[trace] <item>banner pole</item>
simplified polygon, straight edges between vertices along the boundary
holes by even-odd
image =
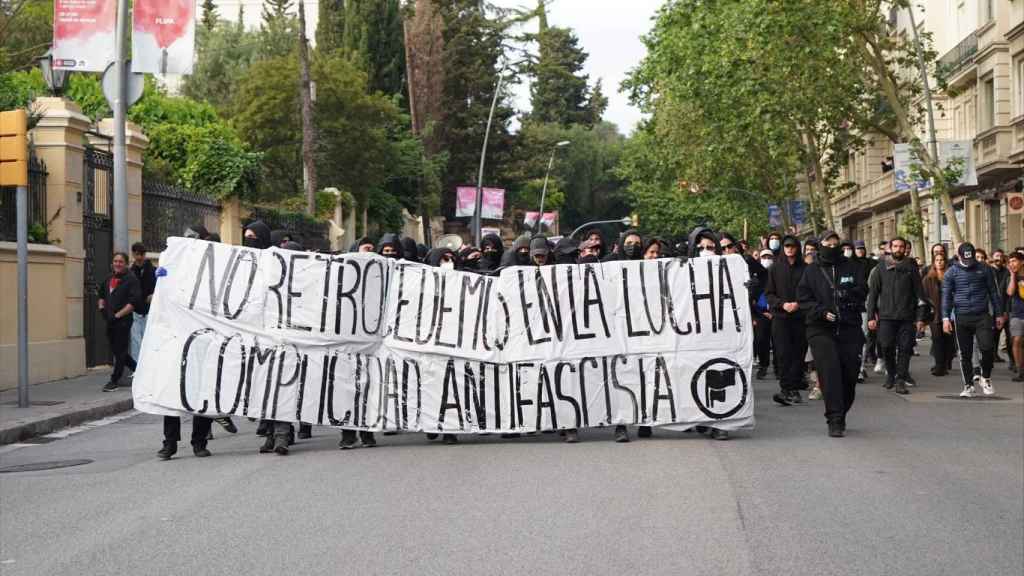
[[[129,0],[118,0],[115,35],[115,96],[113,101],[114,131],[113,154],[113,178],[114,182],[113,207],[113,250],[127,253],[129,249],[128,226],[128,207],[126,149],[126,126],[127,70],[126,53],[127,27],[129,20]]]
[[[28,189],[24,186],[18,186],[16,190],[17,228],[17,275],[18,279],[17,290],[18,374],[18,408],[29,408],[28,349],[28,260],[27,250],[28,230]]]

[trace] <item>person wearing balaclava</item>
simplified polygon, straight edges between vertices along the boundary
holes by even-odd
[[[957,250],[958,260],[949,265],[943,279],[942,294],[942,309],[943,329],[946,334],[954,334],[959,347],[963,384],[962,398],[976,396],[976,387],[980,387],[983,394],[987,396],[995,393],[990,379],[994,361],[993,314],[995,314],[995,330],[1001,329],[1004,322],[1002,292],[996,284],[995,276],[991,268],[978,262],[973,244],[965,241]],[[973,360],[975,340],[981,357],[981,375],[974,375]]]
[[[457,269],[468,272],[477,273],[479,261],[482,256],[481,250],[474,246],[467,244],[461,247],[457,254]]]
[[[292,234],[288,231],[283,229],[276,229],[271,231],[271,244],[275,247],[282,247],[285,243],[293,240]]]
[[[546,237],[539,235],[531,239],[529,249],[530,263],[537,266],[543,266],[550,263],[550,257],[551,247]]]
[[[410,262],[419,262],[420,260],[417,248],[417,243],[413,238],[405,237],[401,241],[401,258]]]
[[[801,253],[801,242],[794,236],[788,235],[782,240],[783,248],[768,271],[765,292],[768,309],[771,315],[772,344],[775,352],[775,361],[781,390],[772,397],[775,402],[784,406],[804,402],[799,392],[806,387],[804,380],[804,360],[807,349],[806,331],[804,319],[797,297],[797,287],[805,273],[806,265]]]
[[[208,240],[210,235],[207,229],[201,224],[195,224],[186,229],[183,235],[186,238],[198,239],[203,240]]]
[[[861,364],[864,336],[861,326],[867,288],[862,267],[844,257],[839,246],[840,241],[837,234],[831,231],[824,234],[819,247],[817,261],[808,265],[797,287],[797,297],[806,322],[808,339],[821,385],[829,436],[839,438],[845,435],[848,413],[855,399],[855,388]]]
[[[429,251],[424,262],[430,266],[447,270],[455,270],[457,265],[457,256],[454,251],[445,247],[435,248]],[[443,436],[443,443],[452,445],[458,443],[458,439],[455,434],[445,433]],[[426,436],[428,440],[433,440],[437,438],[439,434],[427,432]]]
[[[401,258],[402,252],[402,245],[398,234],[390,233],[385,233],[380,239],[377,245],[377,250],[379,254],[387,258],[396,259]]]
[[[511,249],[503,254],[500,267],[520,265],[530,265],[530,246],[531,238],[529,234],[523,234],[516,238]]]
[[[477,263],[478,271],[482,273],[488,273],[497,270],[501,265],[502,257],[504,250],[503,242],[499,236],[493,233],[490,233],[483,236],[481,243],[481,257]]]
[[[248,225],[245,229],[243,239],[243,246],[251,248],[264,249],[269,248],[272,244],[270,228],[261,220],[256,220]]]
[[[561,237],[552,250],[555,264],[575,264],[578,258],[579,252],[577,242],[571,238],[567,237]]]
[[[897,394],[908,394],[907,386],[915,384],[909,373],[910,361],[917,331],[923,330],[928,304],[916,263],[907,255],[907,241],[901,237],[895,237],[890,242],[891,257],[880,264],[869,278],[868,286],[869,290],[866,309],[868,330],[877,331],[886,367],[887,378],[883,386],[887,389],[894,389]]]

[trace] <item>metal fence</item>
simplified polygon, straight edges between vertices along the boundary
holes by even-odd
[[[158,181],[146,180],[143,184],[143,199],[142,206],[143,224],[142,229],[143,243],[148,251],[159,252],[166,248],[167,237],[183,235],[186,229],[197,224],[205,226],[212,233],[218,232],[218,227],[212,227],[216,221],[219,227],[220,204],[212,198],[180,187]]]
[[[47,231],[46,186],[48,173],[44,162],[31,155],[29,162],[28,213],[29,242],[47,242]],[[17,241],[17,213],[16,206],[17,196],[15,187],[1,187],[0,192],[0,241]]]
[[[318,221],[300,213],[278,211],[272,208],[256,206],[251,208],[249,217],[244,220],[243,224],[247,225],[255,220],[261,220],[273,230],[285,230],[292,234],[293,238],[303,245],[304,249],[325,252],[331,251],[330,240],[330,228],[328,222]]]

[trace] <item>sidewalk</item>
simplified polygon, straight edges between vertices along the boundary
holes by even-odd
[[[96,369],[81,377],[38,384],[30,387],[29,398],[32,405],[27,408],[17,408],[17,389],[0,392],[0,445],[9,444],[52,432],[56,430],[132,409],[133,403],[130,387],[125,386],[113,392],[103,393],[100,388],[109,380],[110,369]]]

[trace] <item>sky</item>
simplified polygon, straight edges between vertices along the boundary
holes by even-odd
[[[631,68],[639,64],[645,53],[645,49],[640,39],[651,27],[652,19],[663,0],[555,0],[548,8],[548,20],[550,25],[573,28],[579,38],[580,44],[589,55],[585,70],[593,83],[598,78],[603,79],[603,91],[610,101],[604,119],[616,124],[624,134],[629,134],[642,117],[638,109],[630,105],[627,95],[619,93],[619,85]],[[245,18],[248,25],[255,26],[259,24],[262,0],[217,0],[220,17],[236,19],[240,2],[245,5]],[[525,81],[516,87],[516,107],[524,111],[529,109],[529,84]],[[317,14],[317,0],[306,0],[308,34],[314,38]],[[489,0],[496,5],[509,8],[535,5],[535,0]],[[536,31],[536,20],[528,24]]]

